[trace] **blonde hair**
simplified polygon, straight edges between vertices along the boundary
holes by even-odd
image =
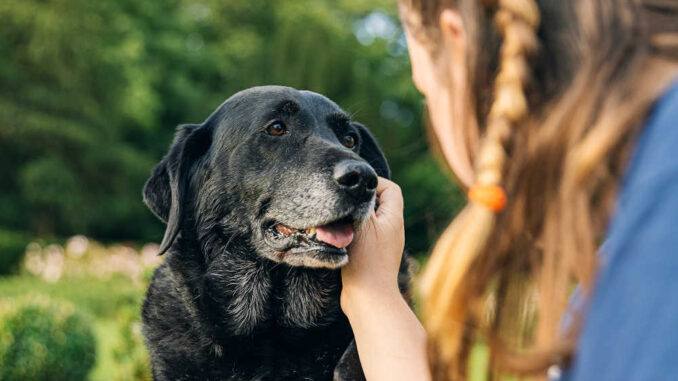
[[[438,240],[419,284],[423,300],[422,317],[429,336],[432,367],[436,379],[458,379],[465,375],[468,352],[480,333],[491,346],[493,370],[537,375],[553,364],[565,362],[574,349],[577,323],[561,336],[557,328],[573,284],[580,283],[586,293],[591,289],[595,275],[597,243],[604,231],[633,141],[650,106],[675,75],[677,6],[666,3],[641,4],[622,0],[584,0],[568,2],[550,2],[537,0],[451,1],[401,0],[401,9],[418,15],[428,41],[435,45],[437,18],[444,7],[457,7],[472,29],[478,46],[468,61],[485,63],[472,76],[478,118],[485,126],[475,162],[475,185],[504,187],[509,201],[506,210],[497,214],[482,204],[470,202]],[[489,97],[481,76],[496,70]],[[496,52],[484,42],[492,41],[494,33],[499,35]],[[549,18],[540,24],[542,14]]]

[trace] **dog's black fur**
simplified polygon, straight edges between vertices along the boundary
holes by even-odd
[[[364,126],[354,122],[334,103],[319,94],[282,87],[267,86],[245,90],[229,98],[203,124],[180,126],[169,152],[154,169],[144,188],[144,202],[168,226],[160,248],[167,257],[165,263],[157,269],[147,293],[142,312],[143,328],[155,380],[348,380],[359,380],[363,377],[350,326],[339,305],[341,283],[339,267],[349,260],[345,250],[301,237],[276,234],[271,228],[279,223],[295,228],[319,226],[338,220],[352,222],[358,228],[374,208],[376,174],[389,178],[389,167],[374,139]],[[401,268],[401,283],[404,291],[409,278],[404,259]],[[349,188],[337,176],[353,170]],[[287,131],[281,135],[271,134],[270,126],[276,123]],[[349,134],[356,145],[350,149],[343,142]]]

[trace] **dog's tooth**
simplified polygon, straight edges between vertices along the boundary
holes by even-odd
[[[315,236],[316,232],[316,228],[315,227],[311,227],[313,228],[308,229],[308,234],[311,236]]]
[[[297,232],[297,230],[286,226],[281,224],[277,224],[279,225],[276,225],[276,229],[281,233],[286,236],[288,236]]]

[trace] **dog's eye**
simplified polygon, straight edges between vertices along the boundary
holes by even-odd
[[[354,147],[356,143],[356,139],[355,135],[351,134],[344,136],[343,140],[343,144],[347,147],[349,148],[353,148]]]
[[[285,125],[281,122],[275,122],[270,125],[266,128],[266,132],[270,135],[279,136],[283,135],[286,131],[286,129]]]

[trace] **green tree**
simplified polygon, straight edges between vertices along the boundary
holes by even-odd
[[[135,0],[20,0],[0,3],[0,180],[0,225],[37,234],[67,235],[80,232],[105,240],[159,240],[162,227],[141,203],[140,190],[152,166],[164,154],[177,124],[202,121],[227,97],[243,88],[274,83],[320,92],[333,99],[376,134],[391,163],[394,179],[402,185],[406,200],[408,242],[414,252],[424,252],[462,200],[457,191],[442,176],[427,149],[422,123],[421,97],[412,86],[404,37],[396,19],[395,2],[380,0],[162,0],[147,2]]]

